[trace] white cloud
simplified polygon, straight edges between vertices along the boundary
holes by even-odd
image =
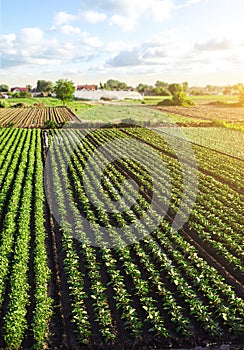
[[[178,8],[178,10],[186,7],[189,7],[196,4],[206,3],[210,0],[185,0],[187,1],[180,3],[182,4],[175,4],[174,7],[177,11]]]
[[[70,35],[71,34],[79,34],[81,33],[81,29],[79,27],[70,25],[68,24],[61,26],[59,30],[62,34]]]
[[[231,40],[223,39],[208,40],[201,42],[201,48],[199,44],[189,43],[182,33],[182,37],[174,31],[169,31],[159,34],[150,40],[127,49],[122,49],[106,61],[105,66],[110,74],[126,74],[130,76],[133,74],[141,74],[146,75],[159,73],[158,74],[167,73],[177,75],[183,74],[187,75],[199,74],[199,72],[205,72],[205,74],[211,74],[217,71],[227,72],[235,71],[243,65],[243,60],[239,59],[244,56],[244,46],[241,46],[241,41],[232,42]]]
[[[49,39],[45,38],[43,32],[38,28],[24,28],[17,34],[12,34],[1,36],[1,52],[2,56],[1,59],[2,67],[7,68],[7,67],[35,65],[47,65],[54,66],[58,64],[71,64],[75,62],[86,61],[97,55],[97,49],[103,45],[98,37],[92,37],[86,32],[81,32],[79,28],[69,25],[65,25],[58,29],[66,34],[70,34],[75,33],[80,35],[80,40],[77,39],[77,35],[73,40],[66,41],[55,39]]]
[[[196,50],[205,51],[210,51],[227,50],[231,49],[236,46],[236,42],[229,38],[211,38],[205,41],[198,42],[195,44],[195,48]]]
[[[110,66],[117,67],[136,66],[143,64],[142,58],[140,56],[139,50],[138,48],[134,48],[133,50],[126,51],[122,51],[117,55],[106,63]]]
[[[142,20],[148,19],[148,20],[156,22],[162,22],[170,18],[173,10],[175,9],[174,0],[109,0],[103,1],[99,3],[96,1],[87,0],[83,2],[85,2],[87,7],[90,11],[87,11],[88,16],[92,21],[92,14],[94,14],[94,20],[105,20],[105,12],[109,25],[116,25],[120,27],[123,31],[131,31],[136,28],[137,24]],[[97,12],[97,8],[99,8],[101,12]]]
[[[152,6],[151,11],[153,19],[157,22],[160,22],[168,20],[171,17],[172,11],[174,7],[173,1],[169,0],[161,1],[154,0]]]
[[[198,4],[199,3],[209,1],[207,0],[187,0],[185,4],[187,6],[193,5],[194,4]]]
[[[128,48],[128,44],[127,44],[124,42],[120,40],[118,41],[110,41],[105,44],[104,50],[107,52],[113,53],[117,53],[126,48]]]
[[[103,45],[99,38],[97,37],[92,37],[88,36],[83,39],[83,43],[84,43],[89,46],[91,47],[98,48],[102,46]]]
[[[160,65],[164,65],[172,62],[174,63],[176,59],[182,56],[189,51],[189,45],[178,35],[173,31],[169,31],[162,33],[158,33],[158,35],[154,37],[150,40],[126,50],[121,50],[118,54],[114,56],[109,60],[108,60],[107,64],[111,66],[139,66]]]
[[[20,41],[27,44],[32,44],[37,43],[41,41],[43,37],[43,33],[41,29],[35,27],[33,28],[24,28],[20,31],[19,38]]]
[[[124,32],[130,31],[134,29],[137,23],[137,19],[119,15],[114,15],[110,18],[109,23],[109,25],[118,25]]]
[[[98,23],[106,20],[107,17],[105,13],[100,13],[96,11],[85,11],[83,15],[83,16],[87,22],[94,23]]]
[[[3,35],[1,37],[1,41],[2,45],[11,45],[16,39],[16,35],[13,33],[9,33],[11,34]]]
[[[76,20],[77,18],[77,16],[75,15],[73,15],[63,11],[59,11],[59,12],[55,14],[54,19],[54,21],[55,25],[59,26],[65,24],[67,24]]]

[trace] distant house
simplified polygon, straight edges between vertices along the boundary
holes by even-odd
[[[77,91],[96,91],[98,87],[96,86],[98,85],[89,85],[85,84],[87,85],[78,85],[77,87]]]
[[[26,87],[13,87],[15,88],[11,88],[11,92],[15,93],[20,92],[27,92],[30,90]]]

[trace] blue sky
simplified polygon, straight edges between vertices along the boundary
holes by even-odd
[[[232,84],[244,81],[244,0],[99,0],[53,0],[33,1],[1,0],[1,34],[0,38],[1,62],[1,82],[11,85],[30,84],[35,85],[38,79],[56,80],[62,78],[73,80],[76,84],[104,82],[111,78],[122,80],[133,86],[142,83],[154,84],[158,80],[173,82],[189,81],[190,85],[223,84]]]

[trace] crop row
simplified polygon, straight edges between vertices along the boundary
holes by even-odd
[[[202,338],[213,342],[230,341],[240,341],[244,328],[244,313],[243,290],[240,283],[243,269],[243,195],[238,191],[241,180],[227,175],[238,173],[234,159],[227,162],[218,155],[224,170],[220,173],[221,166],[210,165],[216,155],[201,153],[199,160],[198,184],[196,194],[193,178],[189,177],[184,202],[182,198],[185,186],[182,165],[177,159],[175,150],[159,137],[153,138],[150,131],[137,129],[59,130],[46,131],[8,128],[1,128],[0,133],[0,281],[0,347],[9,349],[30,348],[41,349],[50,345],[48,338],[52,337],[48,330],[58,327],[55,323],[60,311],[55,307],[54,317],[49,283],[55,272],[50,273],[48,266],[51,262],[51,238],[47,238],[44,224],[48,225],[49,217],[44,215],[44,175],[46,181],[51,215],[58,221],[49,229],[58,248],[56,268],[60,269],[61,282],[52,280],[52,285],[60,285],[60,295],[56,295],[55,306],[58,298],[66,305],[59,324],[73,324],[70,330],[57,330],[65,337],[70,335],[74,346],[85,345],[97,348],[102,344],[132,343],[145,345],[148,341],[152,346],[187,345],[198,345]],[[188,220],[182,229],[177,231],[171,226],[177,215],[184,217],[191,198],[197,197]],[[43,151],[46,143],[48,172],[44,174]],[[191,162],[185,159],[185,171],[191,174]],[[167,211],[162,216],[162,209],[168,205]],[[95,154],[95,161],[87,165]],[[140,147],[134,148],[135,139]],[[157,156],[158,164],[153,157],[154,152]],[[160,179],[156,185],[154,179]],[[138,159],[143,159],[142,165]]]
[[[53,121],[58,124],[62,124],[62,123],[71,121],[75,119],[75,115],[71,111],[71,110],[65,107],[38,107],[34,108],[16,108],[0,109],[0,125],[5,126],[11,126],[13,125],[20,128],[43,128],[48,120]]]
[[[243,180],[244,162],[241,160],[234,159],[230,156],[218,153],[197,145],[191,145],[192,150],[194,153],[199,170],[217,179],[233,186],[238,190],[243,190],[244,184]],[[174,137],[174,133],[170,133],[158,131],[152,131],[148,129],[134,128],[126,131],[126,133],[134,137],[137,137],[143,141],[148,143],[153,147],[157,148],[163,152],[175,157],[180,157],[186,162],[192,159],[188,153],[189,149],[187,141],[181,138],[181,132],[179,137]]]
[[[53,142],[50,146],[51,172],[50,176],[55,193],[56,203],[61,221],[63,245],[66,253],[66,272],[72,300],[74,321],[77,327],[78,337],[83,342],[87,343],[95,336],[92,332],[93,322],[98,323],[100,335],[105,342],[115,342],[120,330],[114,316],[113,302],[107,293],[108,287],[112,286],[114,301],[126,328],[132,336],[152,333],[157,337],[168,339],[177,333],[183,337],[196,337],[199,326],[208,335],[219,339],[229,334],[236,335],[243,330],[243,300],[236,295],[235,291],[216,270],[203,259],[194,245],[188,243],[181,234],[171,228],[169,221],[165,220],[149,235],[147,231],[147,223],[137,223],[137,229],[146,233],[140,243],[135,241],[133,245],[127,247],[126,242],[133,241],[133,235],[129,228],[128,222],[136,222],[141,211],[145,213],[148,204],[145,192],[137,193],[130,186],[124,195],[129,198],[137,198],[137,203],[124,214],[117,212],[113,201],[119,194],[126,174],[138,179],[145,188],[151,185],[145,172],[132,160],[134,153],[127,150],[130,157],[129,162],[123,159],[107,168],[101,183],[96,177],[97,167],[105,162],[104,154],[100,154],[95,165],[84,175],[84,169],[87,161],[100,145],[118,136],[119,131],[103,130],[84,138],[80,132],[67,130],[59,134],[52,133]],[[101,187],[106,190],[108,196],[111,200],[108,209],[98,195]],[[75,267],[73,271],[78,270],[79,284],[75,282],[68,266],[72,266],[72,261]],[[107,153],[119,157],[121,149],[107,146]],[[173,185],[181,189],[181,178],[177,171],[173,178]],[[176,209],[180,193],[175,190],[171,210]],[[101,274],[101,263],[106,267],[109,282],[105,282]],[[87,307],[90,298],[96,316],[94,321]],[[240,259],[229,252],[232,263],[241,265]],[[77,307],[81,292],[82,312],[78,314]],[[211,230],[209,223],[205,229],[199,221],[199,231]],[[150,161],[146,149],[141,148],[142,156]],[[122,235],[118,234],[117,227],[128,227]],[[92,240],[99,247],[98,251],[90,246]],[[90,200],[87,197],[84,181],[90,192]],[[80,240],[79,246],[71,238],[72,235]],[[84,264],[87,274],[81,273],[81,264]],[[85,293],[87,278],[89,282],[89,293]],[[124,303],[118,297],[118,290],[123,296]],[[152,210],[148,216],[156,216],[157,212]],[[158,196],[162,195],[163,188],[159,187]],[[69,159],[68,178],[66,164]],[[85,220],[89,220],[89,228],[86,227]],[[168,157],[167,162],[171,164],[172,158]],[[107,237],[102,228],[106,227]],[[160,167],[151,171],[161,171]],[[226,249],[223,243],[221,250]],[[101,319],[101,311],[105,317]],[[197,214],[198,207],[193,211]],[[210,236],[209,242],[214,242]],[[76,143],[77,137],[81,142]],[[238,232],[235,233],[238,241]],[[79,326],[84,322],[84,327]],[[111,243],[115,248],[111,249]]]
[[[41,349],[45,343],[48,332],[48,324],[51,314],[51,301],[47,294],[48,283],[50,276],[47,264],[47,255],[45,243],[45,234],[43,212],[43,174],[41,132],[36,130],[19,130],[16,136],[16,130],[8,129],[6,137],[7,141],[6,146],[8,153],[3,152],[0,156],[3,156],[1,169],[2,181],[0,206],[1,224],[0,247],[0,311],[1,317],[0,344],[10,349],[19,349],[28,331],[33,333],[32,341],[35,348]],[[31,268],[32,264],[34,281],[31,280]],[[30,292],[34,297],[30,301]]]
[[[233,192],[233,199],[230,206],[229,198],[231,198],[232,190],[228,188],[227,198],[226,202],[226,185],[216,182],[214,188],[211,183],[213,179],[204,175],[199,173],[199,177],[198,196],[190,217],[188,221],[188,225],[193,228],[202,239],[214,247],[215,250],[224,256],[238,268],[242,269],[243,266],[242,234],[241,234],[244,222],[241,213],[243,209],[243,205],[242,196]],[[179,165],[175,160],[168,157],[162,157],[171,171],[171,180],[174,185],[171,194],[172,198],[171,203],[171,212],[176,214],[177,210],[182,194],[182,189],[181,170]],[[162,185],[158,184],[155,192],[162,186],[162,191],[157,194],[162,197],[165,190],[164,183],[164,168],[160,163],[156,168],[152,168],[149,161],[148,166],[151,173],[157,173],[157,178],[161,178]],[[107,132],[102,131],[100,134],[100,142],[106,142]],[[114,136],[121,137],[120,131],[109,131],[109,137]],[[189,186],[187,195],[191,198],[193,195],[191,186]],[[98,131],[92,142],[98,143],[99,136]],[[130,162],[129,166],[132,170],[136,163]],[[141,147],[140,154],[147,156]],[[216,201],[215,196],[221,197],[221,201]],[[141,169],[137,167],[137,171],[143,173]],[[134,149],[130,154],[133,158]],[[235,210],[232,209],[234,204]],[[236,210],[237,215],[234,214]]]

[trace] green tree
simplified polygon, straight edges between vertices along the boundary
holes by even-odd
[[[19,97],[22,98],[27,98],[31,97],[31,93],[30,95],[29,91],[20,91],[19,93]]]
[[[153,94],[154,87],[150,85],[140,83],[137,87],[136,90],[139,92],[144,94],[145,95],[149,95]]]
[[[61,100],[63,103],[64,104],[68,101],[73,99],[73,95],[75,91],[75,86],[73,82],[71,81],[61,79],[57,81],[54,87],[54,91],[56,94],[57,98]]]
[[[169,90],[168,89],[163,87],[163,86],[160,87],[159,85],[157,88],[156,86],[153,90],[153,93],[157,96],[169,96],[170,94]]]
[[[101,81],[99,84],[99,89],[104,89],[104,85]]]
[[[122,90],[126,91],[128,88],[127,84],[124,82],[119,82],[119,83],[117,87],[118,90]]]
[[[163,81],[161,81],[157,80],[155,84],[156,87],[167,89],[169,88],[169,84]]]
[[[110,79],[109,79],[106,84],[107,88],[110,90],[116,90],[118,86],[119,82],[118,80]]]
[[[26,87],[30,93],[31,89],[32,91],[32,86],[28,84],[27,86],[26,84]]]
[[[173,83],[169,85],[169,90],[172,96],[174,96],[176,93],[184,91],[183,90],[183,89],[181,85],[177,83]]]
[[[187,81],[186,81],[182,83],[183,91],[186,92],[188,91],[189,87],[189,85]]]
[[[37,82],[37,86],[36,88],[37,92],[51,93],[53,90],[53,83],[50,81],[42,80],[38,80]]]
[[[8,85],[2,84],[0,86],[0,92],[8,92],[9,90],[9,89]]]
[[[125,82],[121,82],[118,80],[113,79],[109,79],[103,86],[105,89],[110,90],[127,90],[128,88],[127,84]]]
[[[174,83],[169,86],[169,90],[172,95],[172,100],[164,100],[158,103],[158,105],[169,106],[167,105],[180,106],[187,106],[194,105],[194,103],[192,100],[188,99],[183,89],[183,86],[179,84]]]

